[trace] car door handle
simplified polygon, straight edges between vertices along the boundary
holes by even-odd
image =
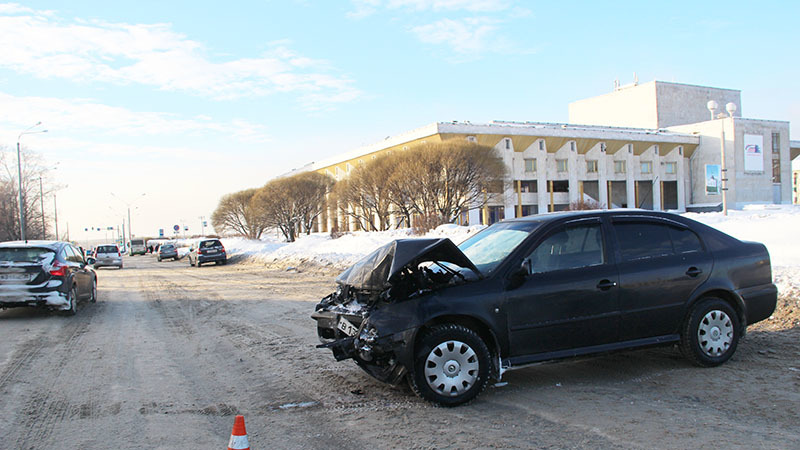
[[[601,290],[607,290],[613,287],[617,286],[617,282],[612,281],[605,279],[603,280],[602,280],[598,283],[597,288]]]
[[[690,267],[686,272],[687,275],[691,277],[696,277],[702,273],[702,270],[696,267]]]

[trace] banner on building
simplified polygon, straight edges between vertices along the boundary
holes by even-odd
[[[744,172],[763,172],[764,168],[763,139],[763,135],[754,135],[744,134]]]
[[[705,165],[705,180],[706,194],[713,195],[720,194],[721,190],[721,166],[708,164],[709,165]]]

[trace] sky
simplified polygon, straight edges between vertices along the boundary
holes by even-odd
[[[16,143],[41,155],[52,170],[51,185],[56,186],[60,233],[69,226],[71,240],[104,239],[108,232],[90,230],[120,225],[130,208],[133,235],[157,236],[160,228],[169,236],[174,225],[189,228],[188,234],[201,233],[201,217],[208,221],[220,198],[227,193],[262,185],[277,175],[433,122],[457,120],[484,123],[494,120],[566,122],[569,102],[610,92],[616,79],[623,84],[656,80],[741,89],[743,117],[791,121],[792,139],[800,139],[800,59],[796,58],[800,41],[795,30],[800,4],[793,2],[546,2],[501,0],[308,0],[121,2],[80,1],[0,3],[0,149],[16,162]],[[40,121],[42,133],[18,135]]]

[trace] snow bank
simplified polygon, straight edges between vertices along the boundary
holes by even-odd
[[[729,210],[728,216],[718,213],[686,213],[684,216],[714,227],[739,239],[764,243],[770,252],[775,281],[782,293],[800,290],[800,206],[786,205],[753,205],[741,210]],[[414,237],[408,229],[380,232],[359,232],[347,233],[337,239],[332,239],[328,233],[318,233],[300,236],[295,243],[286,243],[275,237],[267,237],[259,241],[236,238],[221,239],[230,257],[256,263],[294,266],[309,263],[334,269],[344,269],[378,247],[396,239]],[[485,226],[466,227],[449,224],[443,225],[428,233],[423,237],[448,237],[458,244]],[[185,253],[190,245],[200,239],[177,241],[181,254]]]

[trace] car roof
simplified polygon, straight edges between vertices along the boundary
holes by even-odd
[[[506,219],[501,222],[552,222],[563,219],[571,219],[589,216],[607,215],[614,216],[624,216],[624,215],[657,217],[664,218],[670,218],[681,217],[676,214],[659,211],[631,208],[624,209],[602,210],[590,210],[568,211],[551,212],[516,218]]]
[[[48,248],[52,250],[56,251],[69,243],[61,241],[43,240],[30,240],[28,241],[9,241],[0,243],[0,248]]]

